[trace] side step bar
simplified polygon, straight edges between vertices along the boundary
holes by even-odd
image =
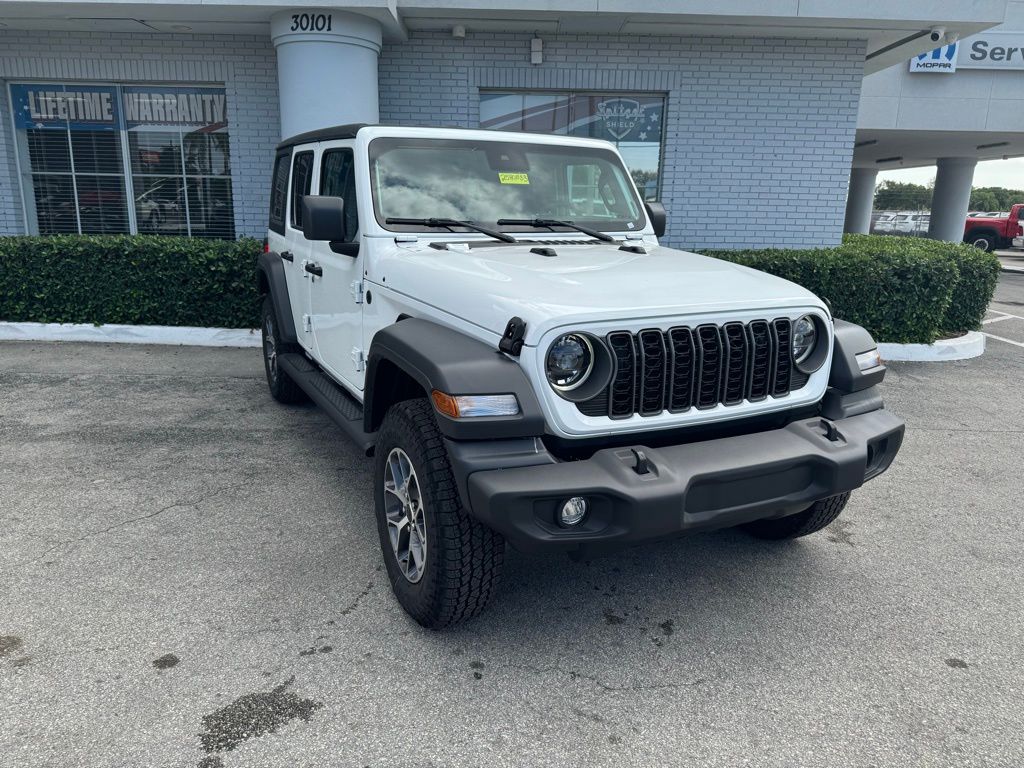
[[[322,372],[300,353],[285,353],[278,356],[278,364],[313,401],[324,410],[327,414],[366,455],[371,455],[375,446],[375,435],[363,431],[363,407],[343,389]]]

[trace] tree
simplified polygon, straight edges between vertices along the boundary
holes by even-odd
[[[970,210],[987,211],[1009,211],[1013,204],[1024,203],[1024,191],[997,187],[983,187],[972,190],[970,205]]]
[[[874,204],[875,210],[927,210],[931,208],[932,188],[912,183],[904,183],[886,180],[882,182],[876,190]]]
[[[878,185],[875,193],[874,206],[875,211],[919,210],[924,211],[930,210],[934,181],[927,186],[910,183],[904,183],[887,180]],[[1000,187],[980,187],[972,190],[969,206],[970,211],[1009,211],[1014,204],[1024,203],[1024,190],[1017,190]]]

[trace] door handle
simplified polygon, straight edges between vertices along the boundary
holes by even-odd
[[[318,277],[322,277],[323,273],[322,268],[318,264],[311,262],[305,262],[304,267],[305,271],[313,275]]]
[[[289,251],[283,251],[279,254],[281,258],[290,262],[294,262],[294,255]]]

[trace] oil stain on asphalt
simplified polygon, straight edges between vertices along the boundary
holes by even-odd
[[[23,641],[19,637],[11,635],[0,635],[0,658],[10,655],[12,655],[21,649],[23,645]]]
[[[839,544],[844,544],[850,546],[855,546],[852,536],[852,525],[849,521],[841,519],[836,519],[828,528],[829,533],[827,537],[828,541]]]
[[[624,624],[625,618],[616,614],[611,609],[605,609],[603,613],[604,617],[605,623],[609,625],[615,625]]]
[[[333,651],[333,647],[329,645],[326,645],[319,648],[319,649],[313,646],[299,652],[298,656],[310,656],[318,653],[329,653]]]
[[[231,751],[248,739],[275,732],[280,727],[295,719],[309,721],[315,711],[323,707],[323,702],[302,698],[288,690],[295,681],[294,676],[268,692],[257,692],[240,697],[230,704],[202,718],[206,731],[200,735],[201,746],[208,753]]]
[[[482,671],[485,667],[484,661],[475,660],[470,663],[470,667],[474,670],[473,675],[474,679],[479,680],[483,678]]]
[[[174,653],[169,653],[154,660],[152,663],[155,668],[159,670],[169,669],[177,665],[180,660]]]

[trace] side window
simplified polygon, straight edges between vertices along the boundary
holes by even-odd
[[[304,196],[310,193],[313,167],[313,152],[303,152],[296,155],[293,164],[291,194],[291,224],[294,229],[302,230],[302,200]]]
[[[285,217],[290,153],[282,153],[276,156],[272,177],[272,183],[269,218],[269,229],[283,235],[285,231]]]
[[[358,234],[358,212],[356,202],[356,190],[353,150],[347,149],[326,150],[323,155],[320,180],[320,194],[324,196],[334,196],[344,198],[345,242],[353,242]]]

